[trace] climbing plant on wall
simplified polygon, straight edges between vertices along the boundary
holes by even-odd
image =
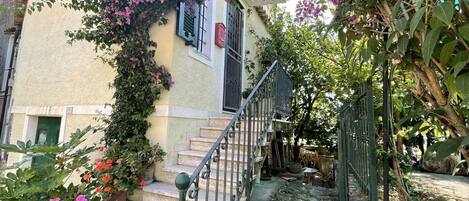
[[[41,11],[44,6],[51,6],[58,3],[66,8],[84,13],[81,19],[82,25],[79,29],[67,31],[71,43],[78,41],[87,41],[93,43],[98,56],[106,63],[115,68],[117,73],[113,82],[115,103],[111,104],[113,113],[105,119],[104,138],[105,146],[99,149],[105,153],[103,159],[98,160],[81,175],[83,182],[89,182],[96,188],[93,192],[99,197],[106,197],[115,192],[132,192],[139,186],[145,184],[142,180],[146,168],[153,162],[160,161],[164,153],[158,145],[150,146],[149,140],[145,136],[150,124],[146,119],[155,111],[154,104],[164,90],[169,90],[174,83],[167,69],[155,61],[155,51],[157,44],[150,39],[149,30],[153,25],[164,25],[167,21],[166,15],[174,9],[186,9],[191,13],[191,6],[201,2],[201,0],[73,0],[69,1],[43,0],[34,2],[26,7],[27,12]],[[102,172],[113,168],[123,171],[120,176]],[[186,2],[186,8],[177,8],[178,2]]]

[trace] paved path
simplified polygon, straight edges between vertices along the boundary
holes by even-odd
[[[430,191],[430,193],[440,197],[433,200],[450,200],[465,201],[469,201],[469,178],[467,177],[455,176],[439,174],[419,172],[414,172],[410,175],[412,179],[416,185],[417,189],[422,189],[426,192]]]

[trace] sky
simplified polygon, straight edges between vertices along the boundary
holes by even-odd
[[[280,7],[285,7],[287,11],[291,12],[294,16],[296,6],[296,2],[297,4],[298,0],[288,0],[286,3],[280,4]]]

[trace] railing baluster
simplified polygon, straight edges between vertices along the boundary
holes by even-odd
[[[237,199],[238,197],[238,190],[239,184],[238,186],[239,178],[239,172],[241,159],[240,158],[241,139],[242,131],[242,127],[241,125],[242,121],[242,117],[244,116],[240,116],[239,118],[238,116],[238,121],[237,125],[238,129],[238,138],[237,145],[238,143],[237,150],[237,159],[236,176],[236,185],[235,187],[236,192],[235,194]]]
[[[211,176],[211,161],[213,160],[208,160],[206,166],[206,172],[204,174],[202,178],[206,180],[206,188],[205,201],[209,201],[210,186]]]
[[[239,196],[241,196],[243,191],[244,191],[243,187],[240,185],[244,185],[245,184],[244,179],[244,174],[247,167],[246,160],[246,154],[247,156],[246,150],[247,142],[246,135],[248,131],[247,129],[247,125],[248,121],[247,122],[248,116],[248,111],[245,107],[243,114],[244,112],[243,125],[244,123],[243,141],[243,149],[242,154],[243,152],[243,158],[241,180],[242,180],[240,184],[238,180],[238,184],[238,191],[240,191],[236,194]],[[249,107],[250,103],[248,106]]]
[[[252,126],[253,105],[251,104],[249,104],[247,110],[248,108],[248,136],[247,155],[247,166],[245,178],[246,186],[245,190],[246,192],[246,196],[248,200],[250,199],[250,195],[251,183],[250,181],[251,177],[252,157],[251,153],[252,139],[253,134],[252,131],[253,124]]]
[[[225,136],[224,140],[224,146],[222,147],[225,151],[224,169],[224,173],[223,196],[223,201],[226,201],[227,185],[227,176],[228,158],[228,145],[229,143],[228,136]]]
[[[216,150],[216,154],[217,154],[215,159],[214,162],[216,159],[217,167],[216,176],[215,193],[215,201],[218,201],[219,187],[220,167],[221,154],[220,152],[221,144],[219,144]]]
[[[234,161],[235,155],[234,157],[235,152],[236,134],[237,123],[235,123],[235,124],[232,128],[232,134],[231,141],[232,139],[231,154],[231,165],[230,174],[231,172],[230,181],[230,201],[232,200],[233,192],[233,186],[234,176],[234,172],[233,172],[235,168],[234,167]],[[239,130],[239,127],[238,128]]]

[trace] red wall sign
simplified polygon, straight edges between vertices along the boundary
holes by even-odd
[[[218,47],[223,48],[225,47],[225,31],[226,29],[224,24],[222,23],[216,23],[215,26],[215,43]]]

